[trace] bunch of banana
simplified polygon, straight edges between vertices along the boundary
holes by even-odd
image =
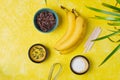
[[[58,51],[60,51],[61,54],[69,53],[70,52],[74,50],[75,50],[75,49],[82,41],[83,40],[86,29],[85,22],[83,18],[79,15],[78,14],[74,8],[72,11],[70,11],[64,7],[61,7],[62,9],[67,10],[68,22],[68,29],[61,39],[56,43],[54,48]]]

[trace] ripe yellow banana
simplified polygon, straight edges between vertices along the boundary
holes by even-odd
[[[76,22],[75,27],[72,28],[76,29],[70,33],[72,33],[70,37],[68,38],[66,39],[68,40],[66,40],[61,44],[59,46],[58,45],[56,49],[60,51],[64,51],[73,47],[74,45],[75,47],[75,43],[76,44],[80,41],[82,40],[79,40],[83,38],[83,34],[85,30],[84,21],[84,19],[80,16],[79,15],[76,19]]]
[[[57,42],[54,47],[56,50],[57,48],[57,47],[63,43],[64,41],[65,43],[67,39],[71,36],[74,31],[75,27],[74,29],[75,25],[75,17],[74,12],[73,14],[70,10],[68,13],[67,11],[68,21],[68,29],[61,39],[57,41]]]
[[[61,55],[62,54],[66,54],[70,53],[78,47],[79,43],[76,44],[71,48],[61,51],[59,51]]]
[[[86,32],[85,29],[86,31],[86,27],[84,27],[82,35],[80,39],[80,41],[77,41],[79,42],[72,47],[68,49],[61,51],[59,51],[61,55],[62,54],[66,54],[70,53],[76,49],[84,38],[84,36]],[[86,26],[86,24],[83,25]]]

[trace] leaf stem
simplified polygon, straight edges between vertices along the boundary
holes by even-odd
[[[47,7],[47,0],[45,0],[45,3]]]

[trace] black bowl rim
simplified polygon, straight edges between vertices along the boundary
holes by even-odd
[[[46,60],[46,59],[48,55],[48,51],[46,47],[42,44],[37,43],[35,44],[34,44],[30,47],[28,52],[28,56],[32,62],[39,63],[40,63]],[[45,58],[43,60],[38,62],[33,60],[30,55],[30,50],[35,46],[37,45],[41,46],[45,49],[46,53]]]
[[[90,62],[89,61],[85,56],[81,55],[76,55],[78,56],[74,56],[71,61],[70,64],[70,68],[72,71],[73,72],[78,75],[80,75],[84,74],[89,70],[90,66]],[[72,68],[72,63],[73,59],[77,58],[75,57],[83,57],[85,60],[86,58],[86,60],[88,63],[88,67],[86,71],[81,73],[79,73],[75,72]]]

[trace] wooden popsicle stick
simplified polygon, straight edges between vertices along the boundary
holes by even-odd
[[[92,38],[95,34],[98,29],[98,28],[99,27],[95,28],[90,36],[84,46],[85,47],[87,47]]]
[[[87,41],[84,47],[85,47],[84,53],[88,52],[92,47],[94,43],[95,42],[91,42],[91,40],[96,39],[100,33],[101,32],[101,28],[99,27],[95,28],[94,30]]]
[[[86,51],[87,52],[91,49],[94,43],[93,41],[90,41],[90,43],[87,48]],[[97,38],[99,35],[101,31],[101,29],[97,31],[99,32],[96,33],[96,35],[94,35],[94,38],[93,36],[92,40]]]

